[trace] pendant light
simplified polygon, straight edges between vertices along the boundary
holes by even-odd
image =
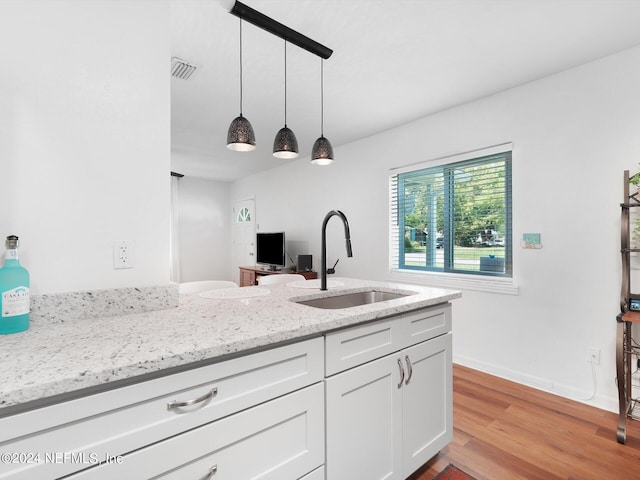
[[[324,119],[323,118],[323,106],[324,102],[323,95],[323,60],[321,57],[321,135],[315,142],[312,149],[311,159],[311,163],[317,165],[331,165],[334,161],[333,149],[329,140],[324,137],[323,130]]]
[[[285,38],[284,47],[284,66],[285,64],[284,75],[284,127],[278,131],[274,140],[273,149],[273,156],[277,158],[288,159],[296,158],[299,156],[298,143],[295,135],[293,131],[287,127],[287,58],[286,54],[287,48],[287,42]]]
[[[242,18],[240,18],[240,104],[240,114],[231,123],[228,130],[227,139],[227,148],[231,150],[244,152],[255,150],[256,146],[255,136],[252,125],[242,114],[242,87],[243,83],[242,64]]]

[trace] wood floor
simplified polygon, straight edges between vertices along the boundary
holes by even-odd
[[[640,479],[640,421],[628,421],[626,446],[616,442],[617,414],[605,411],[530,388],[454,364],[454,440],[409,480],[430,480],[451,462],[479,480],[610,480],[629,480]]]

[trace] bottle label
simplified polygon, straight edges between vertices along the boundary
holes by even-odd
[[[30,310],[30,303],[29,288],[24,286],[18,286],[16,288],[2,292],[2,308],[1,317],[8,317],[28,314]]]

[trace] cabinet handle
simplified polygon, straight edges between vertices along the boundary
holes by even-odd
[[[170,410],[174,408],[189,406],[206,401],[213,397],[217,395],[217,391],[218,391],[217,387],[213,387],[210,391],[199,397],[186,401],[172,401],[167,403],[167,409]]]
[[[197,480],[208,480],[212,478],[217,472],[217,465],[213,465],[215,466],[210,467],[208,472],[204,476]]]
[[[406,364],[407,362],[408,372],[408,376],[405,382],[405,385],[408,385],[412,377],[412,375],[413,371],[411,362],[408,355],[406,355],[405,358]]]
[[[400,381],[397,386],[398,389],[401,388],[403,383],[405,379],[405,374],[401,359],[399,358],[398,357],[397,361],[401,376]]]

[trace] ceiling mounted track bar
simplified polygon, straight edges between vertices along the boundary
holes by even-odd
[[[303,35],[238,1],[235,1],[234,5],[230,12],[232,14],[283,39],[324,59],[328,59],[332,55],[333,51],[327,47]]]

